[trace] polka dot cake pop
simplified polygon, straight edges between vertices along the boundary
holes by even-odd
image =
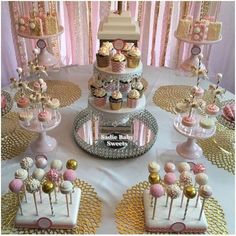
[[[167,173],[164,177],[164,184],[168,186],[168,185],[172,185],[175,184],[175,183],[177,179],[175,174],[171,172]],[[167,208],[168,204],[168,193],[166,199],[166,205],[165,205]]]
[[[25,159],[24,157],[20,163],[21,168],[27,170],[28,174],[28,179],[29,177],[29,169],[33,166],[33,162],[34,163],[32,158],[28,157],[25,157]]]
[[[184,171],[190,171],[190,169],[191,169],[189,164],[186,162],[180,162],[177,167],[180,174],[181,173]]]
[[[183,190],[181,201],[181,205],[180,205],[182,208],[184,196],[184,187],[191,184],[192,182],[192,178],[191,173],[187,171],[183,171],[180,175],[179,179],[181,186],[182,184]]]

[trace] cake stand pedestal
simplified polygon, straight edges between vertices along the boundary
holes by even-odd
[[[63,26],[60,26],[59,29],[58,33],[51,35],[46,35],[38,36],[30,35],[25,33],[19,32],[17,32],[18,35],[24,38],[32,39],[36,39],[38,40],[36,44],[37,47],[40,48],[40,53],[38,56],[38,62],[40,66],[52,67],[58,64],[59,62],[59,60],[51,53],[47,50],[46,45],[47,45],[45,40],[55,37],[57,37],[61,35],[64,31],[64,30]]]
[[[222,35],[218,40],[212,41],[207,40],[201,41],[196,41],[186,38],[182,38],[178,36],[177,35],[176,31],[174,34],[177,39],[186,43],[192,44],[193,45],[191,51],[191,56],[183,62],[180,66],[181,69],[186,72],[192,72],[192,67],[198,68],[199,63],[199,59],[198,57],[199,55],[202,51],[202,46],[205,45],[211,45],[220,42],[222,39]],[[202,63],[201,64],[201,68],[199,69],[203,70],[206,69],[205,65]]]
[[[46,153],[51,151],[54,150],[57,145],[57,143],[56,139],[47,135],[46,132],[53,129],[58,126],[61,120],[61,116],[59,112],[57,110],[56,113],[52,120],[48,122],[39,122],[37,118],[35,116],[29,123],[20,121],[20,126],[25,129],[31,131],[39,133],[39,135],[37,139],[31,143],[31,150],[35,153]]]
[[[196,139],[206,139],[211,137],[215,134],[216,128],[215,126],[207,131],[203,132],[201,128],[197,125],[192,128],[191,132],[190,132],[181,124],[181,120],[179,120],[179,117],[176,117],[174,121],[174,127],[177,131],[178,132],[186,137],[187,137],[187,141],[177,145],[176,150],[179,155],[186,159],[193,160],[200,158],[202,156],[203,152],[201,148],[198,144],[195,143]]]

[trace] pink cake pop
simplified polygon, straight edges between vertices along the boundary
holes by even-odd
[[[37,155],[35,158],[36,162],[35,163],[36,167],[39,168],[43,169],[46,168],[48,162],[47,161],[47,157],[45,155],[39,154],[41,155]]]
[[[192,170],[194,174],[195,175],[199,173],[201,173],[205,172],[206,168],[205,167],[202,163],[196,163],[198,164],[194,164],[192,168]]]
[[[55,188],[59,186],[60,180],[60,173],[55,169],[50,169],[46,174],[47,179],[55,184],[56,187],[54,188],[55,201],[57,204],[57,195],[56,191],[58,190]]]
[[[153,213],[152,219],[154,220],[156,208],[157,198],[159,198],[163,196],[164,194],[164,190],[162,186],[163,185],[157,184],[153,184],[155,185],[152,185],[150,189],[150,193],[155,199]]]
[[[63,179],[66,181],[70,181],[73,185],[73,193],[74,191],[74,182],[76,179],[77,178],[76,173],[75,171],[71,169],[67,169],[67,171],[66,169],[63,175]],[[72,204],[72,193],[70,193],[70,204]]]
[[[19,206],[20,208],[21,215],[23,215],[23,213],[21,203],[20,196],[19,194],[22,189],[24,184],[22,180],[20,179],[16,179],[12,180],[9,184],[9,188],[11,192],[12,190],[12,192],[17,194]]]
[[[176,167],[175,168],[175,164],[171,162],[167,162],[164,167],[164,169],[166,173],[173,172],[174,172]]]
[[[165,173],[164,179],[164,183],[167,185],[171,185],[175,184],[176,180],[176,175],[174,173],[170,172],[166,174]],[[167,208],[168,204],[168,198],[169,198],[167,193],[166,201],[166,205],[165,205]]]

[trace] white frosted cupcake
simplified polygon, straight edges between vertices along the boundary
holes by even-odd
[[[128,51],[127,56],[127,66],[130,68],[135,68],[139,66],[141,56],[141,52],[137,47],[133,47]]]
[[[108,41],[107,42],[103,42],[102,47],[104,47],[108,48],[109,52],[109,56],[112,57],[115,53],[116,51],[113,46],[113,43],[112,43]]]
[[[139,91],[140,95],[141,98],[143,96],[144,88],[144,87],[141,81],[136,81],[131,84],[132,89],[135,89]]]
[[[112,71],[115,72],[123,72],[125,69],[126,64],[126,60],[125,56],[121,53],[118,53],[114,55],[111,60]]]
[[[94,96],[94,104],[99,107],[101,107],[105,106],[107,98],[107,92],[102,88],[98,88],[100,89],[95,89],[93,96]]]
[[[134,43],[125,43],[125,45],[123,49],[122,48],[122,52],[125,56],[129,55],[127,53],[129,52],[134,45]]]
[[[116,90],[117,91],[113,91],[110,97],[109,96],[110,108],[113,110],[118,110],[122,108],[123,99],[122,97],[122,93],[120,91]]]
[[[97,61],[97,66],[100,67],[108,67],[110,63],[110,57],[109,50],[108,48],[103,46],[104,47],[101,47],[96,55]]]
[[[134,89],[133,89],[128,93],[127,98],[127,107],[132,108],[136,108],[138,104],[138,101],[140,97],[140,94],[138,90]]]

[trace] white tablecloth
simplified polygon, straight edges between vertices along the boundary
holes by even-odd
[[[93,72],[92,65],[88,66],[70,66],[61,68],[60,72],[50,72],[50,79],[59,79],[71,81],[79,85],[82,91],[82,95],[80,99],[69,107],[60,109],[62,117],[61,124],[48,134],[57,138],[58,144],[57,148],[52,152],[48,154],[49,160],[60,159],[65,162],[68,158],[74,158],[78,160],[80,166],[77,171],[78,177],[88,182],[94,186],[103,204],[101,227],[98,229],[97,233],[118,233],[116,227],[114,213],[117,206],[126,190],[137,183],[146,180],[148,176],[147,166],[150,161],[157,161],[162,167],[166,161],[173,161],[176,163],[184,160],[178,156],[175,150],[177,143],[184,141],[186,139],[176,132],[173,127],[173,121],[174,115],[161,109],[153,104],[152,98],[155,91],[159,86],[173,84],[192,85],[196,83],[196,79],[187,78],[177,75],[176,72],[166,68],[144,67],[144,77],[148,82],[148,88],[146,92],[147,100],[147,109],[156,117],[159,127],[157,139],[151,150],[142,156],[134,159],[122,160],[104,160],[92,157],[77,146],[72,135],[72,125],[75,117],[78,112],[87,107],[88,89],[88,79],[92,76]],[[209,183],[212,187],[214,192],[214,197],[217,199],[224,210],[229,233],[233,234],[235,228],[234,224],[235,220],[235,176],[228,172],[212,164],[203,157],[198,161],[203,163],[207,168],[207,173],[209,176]],[[19,163],[23,156],[32,154],[29,148],[25,154],[6,161],[2,161],[2,193],[8,192],[8,183],[14,177],[14,173],[19,167]],[[224,100],[234,98],[233,94],[227,92],[224,96]],[[201,81],[201,87],[208,88],[208,81]]]

